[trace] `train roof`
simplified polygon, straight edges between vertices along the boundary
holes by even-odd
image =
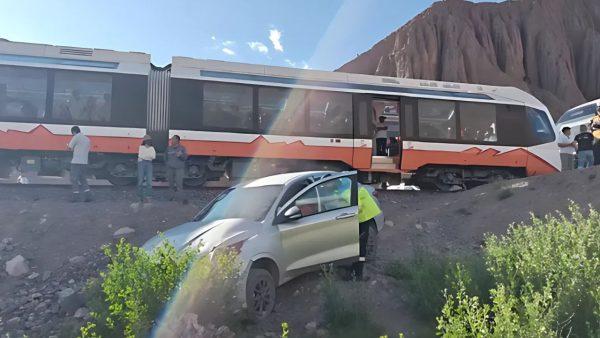
[[[36,67],[70,69],[137,74],[148,75],[151,63],[151,58],[149,54],[138,52],[126,52],[94,48],[85,48],[53,45],[19,42],[15,42],[4,39],[0,39],[0,64],[23,65],[25,66]]]
[[[171,77],[257,84],[265,84],[276,86],[378,94],[438,98],[471,101],[477,101],[512,104],[522,104],[548,112],[547,108],[535,97],[518,88],[498,86],[400,78],[284,67],[198,59],[174,56],[170,65]],[[104,49],[61,46],[31,43],[15,42],[0,38],[0,64],[19,65],[25,66],[148,75],[152,66],[150,54],[138,52],[127,52]]]
[[[598,106],[600,106],[600,98],[595,100],[587,102],[586,102],[582,104],[572,108],[568,109],[567,112],[573,110],[585,107],[589,105],[591,105],[595,104]]]
[[[512,104],[522,104],[546,111],[548,110],[538,99],[524,91],[514,87],[510,87],[411,79],[360,74],[303,69],[211,60],[197,59],[186,57],[172,57],[171,76],[177,78],[216,80],[228,82],[267,83],[274,85],[302,87],[326,87],[332,90],[364,92],[370,92],[393,95],[416,96],[448,97],[456,99],[478,101],[497,101]]]
[[[600,99],[596,99],[598,100],[589,101],[575,107],[571,108],[562,114],[560,118],[558,119],[557,124],[560,124],[562,126],[573,126],[579,124],[580,122],[588,120],[596,114],[596,107],[600,106]]]

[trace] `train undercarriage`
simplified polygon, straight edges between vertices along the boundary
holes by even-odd
[[[344,163],[329,161],[312,161],[218,157],[190,156],[185,170],[184,185],[191,187],[201,187],[208,181],[218,181],[224,177],[230,182],[295,171],[320,170],[332,170],[337,171],[353,169]],[[413,173],[395,173],[361,172],[359,176],[361,182],[367,184],[381,184],[382,189],[403,182],[427,189],[434,189],[446,192],[464,190],[483,184],[504,180],[526,177],[525,168],[488,167],[480,166],[455,166],[429,165],[421,168]],[[63,152],[39,152],[5,151],[0,154],[0,177],[7,177],[13,171],[44,176],[65,176],[69,169],[70,154]],[[116,154],[90,153],[89,175],[99,179],[106,179],[112,184],[118,186],[134,185],[137,180],[137,156],[129,154]],[[167,176],[162,154],[158,154],[154,164],[154,181],[166,181]]]

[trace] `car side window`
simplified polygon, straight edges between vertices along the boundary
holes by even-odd
[[[351,179],[346,177],[335,179],[321,183],[302,194],[294,203],[300,210],[303,217],[314,215],[320,213],[348,207],[351,206],[350,194],[352,183]]]

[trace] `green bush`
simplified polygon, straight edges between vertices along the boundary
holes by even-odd
[[[552,295],[549,287],[544,288],[543,293],[539,293],[529,288],[518,298],[508,292],[502,284],[491,291],[493,301],[492,306],[486,303],[482,304],[477,296],[471,297],[467,295],[464,284],[458,283],[459,288],[455,296],[444,292],[446,302],[442,310],[442,314],[437,319],[438,323],[437,330],[438,335],[446,337],[496,337],[500,338],[511,337],[529,337],[533,338],[556,337],[556,333],[551,328],[554,319],[551,315],[553,307],[552,302]]]
[[[492,336],[503,337],[587,337],[600,335],[600,214],[592,209],[587,217],[582,214],[579,208],[572,204],[570,208],[571,217],[560,216],[547,216],[543,219],[532,216],[532,226],[512,225],[506,236],[488,236],[486,240],[486,264],[497,285],[490,291],[492,304],[481,304],[482,299],[476,296],[469,296],[464,283],[457,283],[458,291],[445,293],[446,303],[438,320],[438,334],[449,337],[467,336],[472,337]]]
[[[218,289],[229,291],[213,292],[214,297],[233,294],[233,288],[222,287],[231,284],[223,281],[233,280],[237,273],[234,255],[229,253],[220,254],[211,262],[207,256],[197,259],[197,252],[192,250],[177,252],[172,245],[166,242],[150,254],[145,251],[121,240],[113,250],[109,247],[104,248],[104,253],[109,259],[108,269],[100,274],[100,280],[91,280],[88,284],[89,305],[93,321],[81,329],[81,337],[146,337],[158,323],[156,319],[164,312],[163,322],[167,323],[178,320],[180,315],[186,312],[198,313],[202,309],[206,309],[206,302],[210,303],[212,315],[220,313],[219,308],[214,306],[214,298],[207,297],[207,292]]]
[[[555,315],[558,323],[556,330],[560,332],[571,332],[571,336],[583,337],[592,334],[600,334],[600,318],[597,312],[600,302],[595,293],[600,286],[600,214],[592,209],[588,216],[584,216],[579,208],[572,204],[570,208],[571,218],[561,215],[557,217],[547,216],[543,219],[532,217],[532,226],[519,225],[510,227],[507,235],[502,237],[490,236],[486,239],[488,269],[497,281],[504,284],[513,295],[518,295],[522,292],[524,285],[531,285],[535,291],[540,292],[546,285],[550,285],[554,300],[557,306]]]
[[[400,281],[406,288],[406,294],[409,305],[418,316],[425,320],[434,321],[444,303],[443,290],[450,286],[453,293],[456,289],[452,287],[462,281],[470,295],[476,295],[482,299],[488,299],[489,290],[493,285],[493,281],[486,269],[485,263],[482,257],[474,255],[442,256],[418,248],[410,259],[394,261],[387,265],[385,269],[386,274]]]
[[[382,333],[381,329],[374,323],[369,313],[368,306],[363,289],[365,287],[359,282],[350,282],[344,283],[346,288],[343,288],[340,282],[335,281],[332,272],[324,271],[325,279],[325,285],[323,289],[323,296],[324,316],[329,332],[330,337],[360,338],[379,337]]]

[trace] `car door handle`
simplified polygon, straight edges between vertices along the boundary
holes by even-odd
[[[356,216],[356,213],[343,213],[339,215],[334,219],[338,220],[350,218]]]

